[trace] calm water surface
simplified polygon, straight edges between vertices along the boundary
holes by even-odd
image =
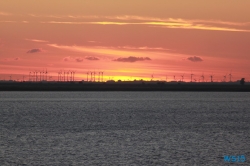
[[[224,165],[223,155],[244,155],[248,158],[245,164],[250,164],[250,93],[210,92],[0,92],[0,165],[100,165]]]

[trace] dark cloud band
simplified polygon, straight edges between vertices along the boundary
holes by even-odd
[[[204,60],[198,56],[194,56],[192,57],[188,57],[187,60],[194,62],[202,62]]]
[[[28,53],[35,53],[42,52],[42,49],[38,48],[33,48],[35,49],[31,49],[26,52]]]
[[[124,62],[132,62],[141,61],[152,60],[148,57],[137,57],[129,56],[131,57],[123,58],[118,58],[113,60],[113,61]]]

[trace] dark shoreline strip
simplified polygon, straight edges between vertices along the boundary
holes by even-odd
[[[182,83],[170,84],[166,83],[154,84],[123,84],[115,83],[111,84],[103,83],[67,83],[0,83],[0,91],[201,91],[236,92],[250,92],[250,85],[230,84],[214,84],[208,85],[210,84],[196,83],[197,84],[191,83]]]

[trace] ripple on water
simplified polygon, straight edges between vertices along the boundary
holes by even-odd
[[[1,92],[0,97],[1,108],[0,115],[0,165],[125,165],[224,165],[223,156],[244,154],[250,156],[250,113],[248,107],[250,99],[249,93],[183,92]]]

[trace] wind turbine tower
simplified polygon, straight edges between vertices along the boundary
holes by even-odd
[[[74,79],[75,75],[75,71],[73,71],[73,81],[75,81],[75,77]]]
[[[42,78],[42,72],[40,70],[40,82]]]
[[[63,79],[65,83],[65,70],[63,73]]]
[[[100,73],[102,72],[98,72],[98,82],[100,82]]]
[[[230,79],[230,82],[233,82],[231,80],[232,76],[231,71],[229,75]]]
[[[103,81],[103,72],[101,72],[102,74],[102,83]]]
[[[194,74],[191,73],[191,81],[192,83],[192,78]]]
[[[182,81],[182,83],[184,79],[184,75],[185,74],[181,75]]]
[[[46,74],[46,79],[45,80],[47,81],[48,72],[46,68],[45,76]]]
[[[43,68],[42,77],[42,81],[44,81],[44,73],[45,73]]]
[[[29,75],[29,81],[31,81],[31,76],[32,72],[30,70]]]
[[[74,80],[73,79],[73,71],[70,71],[70,81]]]
[[[35,71],[35,80],[37,83],[37,73],[39,72]]]
[[[202,81],[203,83],[204,81],[204,74],[201,75]]]
[[[212,83],[213,81],[213,75],[210,75],[211,81]]]
[[[67,83],[69,80],[68,79],[69,71],[67,71]]]
[[[224,80],[222,81],[226,82],[226,78],[227,74],[223,76],[224,78]]]

